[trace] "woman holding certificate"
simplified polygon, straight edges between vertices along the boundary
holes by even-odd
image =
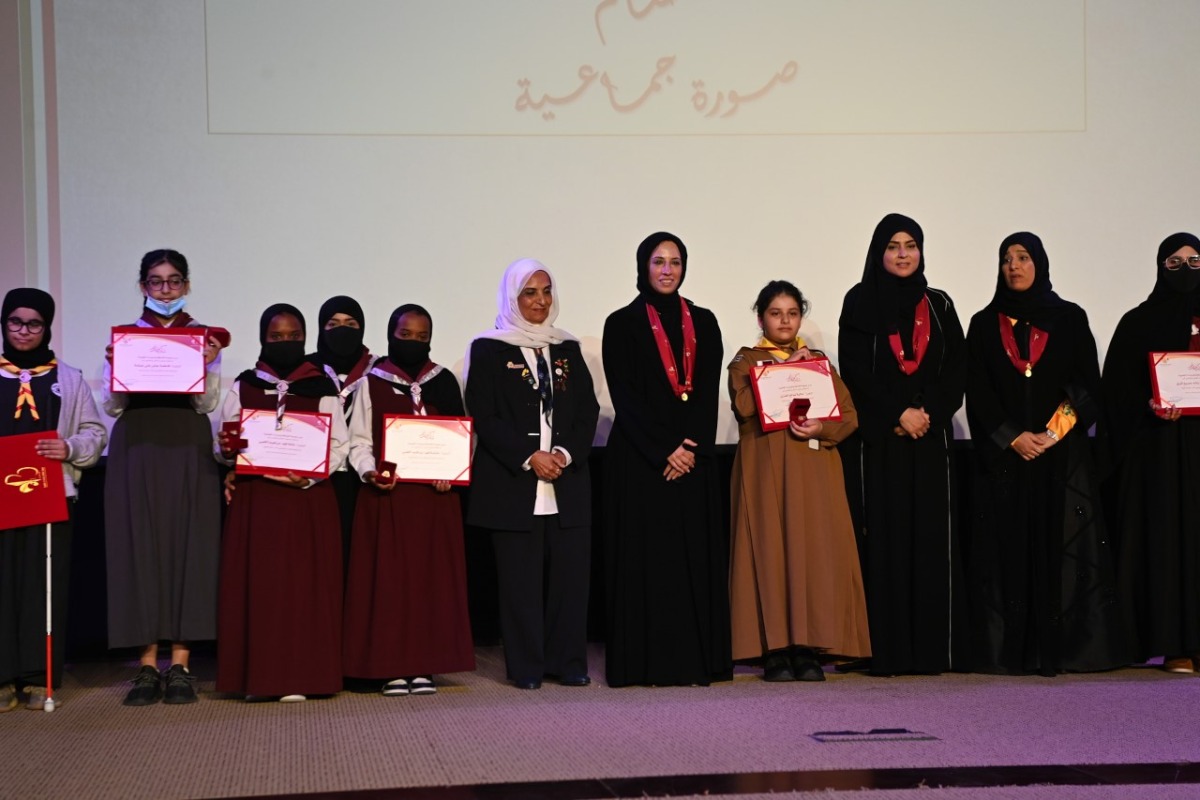
[[[429,417],[464,417],[464,409],[458,383],[452,372],[429,360],[432,322],[427,310],[411,303],[395,309],[388,322],[388,357],[375,362],[354,400],[350,426],[350,465],[370,487],[359,496],[348,574],[344,619],[343,671],[350,677],[375,680],[385,696],[434,694],[433,674],[474,670],[475,664],[468,609],[461,501],[447,480],[396,479],[402,456],[386,449],[388,424],[413,423]],[[463,460],[469,457],[469,436],[464,438]]]
[[[342,577],[338,507],[330,482],[318,478],[336,470],[346,457],[348,437],[336,387],[304,354],[305,328],[303,315],[293,306],[278,303],[265,310],[260,321],[260,357],[254,369],[241,372],[222,405],[217,443],[222,459],[237,463],[238,476],[232,487],[222,540],[218,640],[217,691],[247,695],[247,699],[277,698],[285,702],[305,700],[307,695],[331,695],[342,689]]]
[[[557,286],[549,269],[534,259],[520,259],[507,267],[499,285],[495,328],[478,335],[471,344],[465,399],[478,436],[467,523],[491,530],[497,566],[500,612],[507,676],[520,689],[537,690],[547,676],[563,685],[579,687],[590,684],[586,651],[591,542],[591,482],[588,464],[599,411],[589,371],[576,337],[553,325],[559,313]]]
[[[616,416],[606,449],[606,561],[608,625],[606,652],[607,678],[609,685],[706,685],[731,678],[729,595],[729,546],[714,453],[723,355],[721,333],[714,315],[678,294],[687,270],[687,249],[678,237],[661,231],[646,238],[637,249],[637,298],[607,318],[602,336],[604,369]]]
[[[1200,418],[1165,404],[1160,394],[1174,394],[1170,374],[1162,367],[1176,360],[1187,374],[1200,359],[1200,239],[1186,232],[1167,237],[1157,249],[1157,280],[1148,299],[1121,318],[1107,352],[1102,382],[1106,408],[1104,431],[1116,471],[1106,495],[1112,499],[1113,527],[1120,531],[1119,575],[1122,598],[1134,618],[1136,659],[1164,656],[1164,670],[1188,674],[1200,669]],[[1152,383],[1152,352],[1158,373]]]
[[[1038,236],[1024,232],[1011,235],[1000,244],[997,283],[993,301],[971,319],[967,337],[969,360],[966,398],[969,424],[981,472],[977,478],[969,572],[976,670],[993,673],[1054,675],[1059,672],[1103,670],[1130,663],[1116,599],[1112,549],[1097,498],[1089,428],[1098,415],[1099,374],[1095,344],[1085,312],[1052,291],[1048,259]]]
[[[798,334],[808,303],[798,289],[788,281],[772,281],[761,290],[754,307],[762,333],[757,345],[741,348],[728,366],[728,389],[740,432],[731,481],[732,542],[730,579],[733,655],[734,659],[763,659],[765,681],[823,681],[825,676],[817,659],[818,650],[857,658],[871,654],[862,579],[837,445],[856,428],[858,419],[850,393],[820,351],[811,351]],[[764,365],[799,364],[783,372],[807,368],[809,361],[830,377],[839,412],[823,419],[798,410],[783,429],[765,431],[759,400],[768,390],[763,382],[756,389],[752,373],[760,374]]]
[[[198,393],[125,392],[114,379],[114,352],[110,346],[101,389],[104,410],[115,418],[106,469],[105,504],[109,646],[139,648],[141,666],[123,703],[140,707],[158,702],[189,703],[197,700],[193,676],[188,672],[190,641],[215,639],[220,530],[220,493],[218,469],[211,456],[212,431],[208,415],[219,403],[220,373],[219,344],[213,337],[205,351],[202,390]],[[139,285],[144,299],[143,314],[132,325],[153,334],[203,326],[184,310],[190,287],[188,262],[180,252],[165,249],[148,252],[141,261]],[[170,667],[160,675],[157,664],[159,641],[171,642]]]
[[[48,438],[36,439],[31,448],[41,457],[62,462],[66,495],[73,500],[81,470],[97,463],[108,436],[81,371],[58,360],[49,346],[56,305],[50,295],[36,288],[17,288],[6,293],[0,313],[4,326],[3,352],[0,358],[0,438],[28,434],[45,434]],[[40,524],[0,531],[0,713],[17,707],[19,691],[24,691],[28,710],[43,710],[46,703],[46,605],[47,601],[45,525]],[[55,689],[61,686],[70,570],[71,520],[51,525],[53,644],[51,678]]]
[[[841,448],[846,463],[847,493],[856,518],[869,613],[872,654],[869,671],[875,675],[928,674],[967,669],[970,652],[964,575],[960,559],[955,488],[951,454],[954,438],[952,420],[962,403],[966,379],[965,338],[953,303],[946,293],[926,285],[923,231],[914,219],[890,213],[877,224],[868,250],[862,280],[846,294],[839,324],[839,355],[842,373],[858,407],[859,429]]]

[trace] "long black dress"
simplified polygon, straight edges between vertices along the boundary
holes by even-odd
[[[1175,276],[1166,275],[1159,258],[1159,280],[1148,300],[1124,315],[1117,327],[1105,358],[1103,381],[1105,404],[1104,436],[1115,471],[1106,486],[1106,496],[1111,502],[1113,528],[1120,531],[1118,568],[1121,597],[1133,618],[1135,656],[1142,660],[1154,656],[1188,656],[1200,654],[1200,417],[1185,416],[1173,423],[1158,418],[1148,406],[1152,395],[1148,353],[1200,350],[1200,337],[1191,333],[1200,322],[1200,290],[1183,286],[1172,288],[1170,279],[1194,280],[1186,266]],[[1187,243],[1200,249],[1195,236],[1175,235],[1164,242],[1159,253],[1169,255]]]
[[[721,490],[714,449],[723,360],[722,336],[713,313],[690,304],[696,335],[694,389],[686,402],[676,396],[668,380],[649,322],[644,294],[606,319],[603,336],[603,364],[616,416],[605,454],[606,587],[608,611],[606,675],[609,686],[706,684],[732,677],[728,583],[729,534],[720,504]],[[695,469],[675,481],[663,479],[667,458],[686,437],[697,442]],[[663,295],[658,310],[679,364],[682,346],[681,317],[678,295]]]
[[[952,467],[953,417],[962,404],[966,378],[965,341],[952,300],[942,291],[928,287],[924,293],[930,304],[930,335],[928,348],[913,374],[902,372],[885,333],[852,325],[862,304],[863,283],[846,293],[839,333],[839,355],[843,379],[849,387],[859,413],[859,431],[842,445],[849,500],[856,514],[871,633],[872,674],[931,673],[967,668],[970,650],[966,616],[966,586],[959,553],[954,472]],[[919,439],[894,433],[902,413],[911,407],[924,408],[931,421],[929,431]]]
[[[993,302],[972,317],[967,334],[969,361],[966,398],[969,424],[980,470],[977,476],[969,571],[976,670],[1015,674],[1102,670],[1130,663],[1116,595],[1114,555],[1096,493],[1096,475],[1088,430],[1098,417],[1099,373],[1095,343],[1084,310],[1052,293],[1043,252],[1037,265],[1039,283],[1026,291],[1039,294],[1018,310],[1002,300],[1000,288]],[[1072,430],[1042,455],[1027,463],[1009,446],[1023,431],[1043,432],[1063,400],[1068,400],[1078,420]],[[1031,326],[1048,335],[1043,352],[1027,376],[1005,353],[1000,324],[1009,324],[1023,360],[1030,359]],[[1015,327],[1007,320],[1019,313]]]

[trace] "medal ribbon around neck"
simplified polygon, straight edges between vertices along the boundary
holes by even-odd
[[[901,344],[899,331],[889,334],[889,344],[898,362],[900,370],[906,375],[911,375],[917,371],[926,353],[931,339],[930,320],[930,308],[927,296],[923,295],[921,301],[915,308],[912,344],[915,352],[913,360],[907,360]],[[1011,338],[1011,325],[1009,331]]]
[[[645,307],[663,366],[675,395],[681,400],[686,402],[689,398],[688,393],[693,390],[694,357],[696,346],[696,336],[691,314],[685,300],[680,295],[679,299],[682,311],[683,353],[683,364],[684,380],[680,382],[676,360],[656,309],[648,303]]]
[[[40,420],[40,415],[37,408],[35,397],[32,392],[31,383],[32,378],[46,373],[55,368],[57,361],[53,358],[49,363],[30,369],[22,369],[0,356],[0,369],[18,376],[20,383],[13,419],[19,419],[23,408],[27,405],[33,420]]]
[[[1000,333],[1003,347],[1010,361],[1017,370],[1023,372],[1026,378],[1031,377],[1033,368],[1041,358],[1048,343],[1049,334],[1032,325],[1030,329],[1029,350],[1030,357],[1028,361],[1021,359],[1014,332],[1014,323],[1001,311],[999,317]]]

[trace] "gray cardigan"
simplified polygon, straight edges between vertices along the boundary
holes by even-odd
[[[58,436],[66,441],[68,448],[68,457],[63,463],[64,481],[67,497],[76,497],[81,470],[91,466],[97,462],[107,443],[107,430],[101,419],[91,391],[83,379],[81,371],[64,363],[60,360],[57,365],[58,385],[54,393],[60,397],[62,402],[57,428]],[[17,376],[0,370],[0,379],[20,380]]]

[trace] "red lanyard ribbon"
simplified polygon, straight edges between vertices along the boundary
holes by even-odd
[[[914,323],[912,334],[912,345],[915,352],[913,360],[907,360],[900,340],[900,333],[896,332],[889,335],[889,343],[901,370],[906,375],[912,375],[919,367],[927,351],[931,336],[930,323],[930,310],[927,296],[923,295],[921,300],[915,308]]]
[[[1029,360],[1021,359],[1014,332],[1014,322],[1005,314],[1001,312],[999,316],[1000,333],[1004,350],[1014,367],[1019,371],[1023,371],[1026,378],[1031,377],[1033,368],[1040,359],[1047,345],[1049,336],[1047,332],[1041,330],[1034,326],[1030,325],[1029,348]]]
[[[682,312],[683,352],[683,383],[679,379],[679,373],[671,347],[657,311],[651,304],[646,304],[647,313],[662,363],[672,388],[678,398],[686,402],[693,387],[694,357],[696,346],[696,337],[692,317],[686,302],[680,295],[679,300]]]

